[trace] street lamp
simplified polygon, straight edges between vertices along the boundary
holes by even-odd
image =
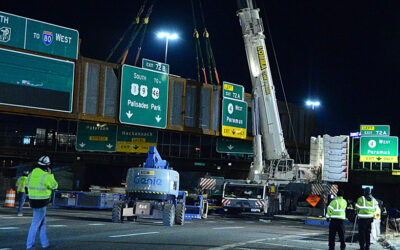
[[[311,106],[314,111],[315,106],[316,107],[319,107],[320,106],[320,102],[319,101],[315,101],[307,100],[306,103],[307,106]]]
[[[178,39],[178,35],[175,33],[171,33],[173,34],[166,32],[159,32],[157,35],[157,37],[161,39],[166,38],[166,42],[165,55],[165,63],[167,63],[167,58],[168,44],[168,40],[173,40]]]

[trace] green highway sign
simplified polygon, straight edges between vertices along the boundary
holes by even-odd
[[[118,126],[117,139],[117,149],[116,147],[117,152],[141,153],[148,153],[150,146],[157,146],[158,133],[155,129],[142,128],[132,127]]]
[[[224,81],[223,84],[223,98],[229,98],[243,101],[244,99],[244,88],[243,86],[227,82]]]
[[[390,126],[388,125],[360,125],[360,135],[363,136],[389,136],[390,134]]]
[[[72,106],[74,83],[74,63],[69,61],[57,59],[4,49],[0,49],[0,104],[23,107],[64,112],[72,112]]]
[[[116,140],[117,126],[113,125],[94,123],[79,122],[77,130],[76,149],[78,151],[99,151],[116,152]]]
[[[236,140],[224,138],[217,138],[216,149],[217,152],[220,153],[242,154],[253,154],[253,146],[252,141],[240,140]]]
[[[375,136],[362,136],[360,140],[360,162],[375,162],[394,163],[398,163],[398,137],[390,136],[383,136],[379,137]]]
[[[222,135],[228,137],[238,138],[245,139],[247,136],[247,102],[232,99],[224,98],[222,104]]]
[[[162,63],[155,61],[143,58],[142,61],[142,68],[148,69],[164,73],[169,74],[169,65],[164,63]]]
[[[127,65],[123,65],[122,72],[120,103],[120,111],[119,118],[120,122],[126,124],[160,128],[165,128],[167,124],[168,88],[168,76],[167,74]]]
[[[3,12],[0,12],[0,44],[9,46],[43,53],[77,60],[78,54],[78,50],[79,34],[77,30],[72,29],[19,16]]]

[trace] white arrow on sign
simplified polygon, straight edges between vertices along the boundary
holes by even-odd
[[[109,144],[105,146],[110,149],[114,146],[110,144]]]
[[[162,118],[161,118],[158,114],[155,118],[158,123],[160,122]]]
[[[86,144],[85,144],[82,142],[78,145],[83,148],[83,146],[84,148]]]
[[[234,146],[230,144],[230,145],[227,146],[228,149],[231,150],[235,147]]]
[[[132,117],[133,113],[129,110],[130,111],[126,112],[127,117],[130,119]]]

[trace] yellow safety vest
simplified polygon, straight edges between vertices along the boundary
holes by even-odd
[[[45,199],[49,199],[51,195],[52,191],[52,190],[57,189],[58,185],[58,184],[54,178],[54,175],[44,171],[43,170],[39,168],[35,168],[32,172],[28,177],[27,183],[26,186],[27,186],[29,199],[40,200]]]
[[[17,191],[18,192],[25,193],[25,188],[26,182],[28,178],[27,176],[23,176],[19,177],[16,183]]]
[[[345,199],[342,198],[344,197],[337,197],[337,199],[333,200],[329,205],[327,210],[327,214],[326,217],[329,218],[336,219],[340,219],[345,220],[346,218],[346,211],[347,203]]]
[[[378,204],[377,202],[373,197],[371,201],[365,200],[367,199],[363,196],[359,197],[361,198],[358,198],[356,206],[356,210],[358,211],[358,217],[361,218],[374,218]]]

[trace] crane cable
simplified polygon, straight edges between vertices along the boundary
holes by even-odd
[[[133,34],[129,43],[126,47],[125,49],[125,53],[122,55],[121,56],[118,61],[119,63],[121,60],[121,65],[125,63],[126,58],[129,52],[129,49],[132,45],[137,36],[140,32],[140,31],[144,26],[147,27],[147,24],[149,20],[150,15],[151,15],[155,0],[153,0],[152,4],[151,5],[148,9],[146,15],[146,16],[143,20],[143,21],[139,26],[137,32]]]
[[[194,8],[193,0],[190,1],[191,4],[193,21],[194,29],[193,38],[194,38],[193,42],[194,41],[196,57],[196,61],[197,77],[198,82],[201,82],[200,71],[200,66],[203,73],[204,81],[207,85],[207,78],[204,63],[203,55],[202,55],[200,43],[199,38],[199,34],[197,29],[196,18]],[[199,59],[200,57],[200,61],[199,63]],[[201,66],[200,64],[201,61]]]
[[[217,69],[216,68],[216,64],[211,44],[209,37],[209,32],[207,31],[204,13],[201,0],[197,0],[199,1],[200,12],[204,28],[203,36],[205,43],[205,47],[207,58],[209,75],[210,79],[210,82],[213,83],[212,72],[213,70],[215,75],[215,76],[218,86],[220,83]]]
[[[269,22],[267,13],[265,7],[264,3],[263,5],[263,9],[266,17],[266,21],[267,25],[268,33],[272,48],[274,56],[275,61],[277,68],[280,81],[284,98],[285,104],[289,119],[289,122],[293,136],[296,149],[296,156],[298,159],[300,163],[302,163],[298,148],[297,139],[296,140],[296,135],[292,121],[291,115],[290,113],[286,95],[280,70],[277,58],[274,44],[270,30]]]
[[[147,2],[147,0],[145,0],[141,6],[137,14],[136,18],[132,22],[128,28],[121,37],[117,43],[112,49],[106,59],[106,61],[109,61],[114,54],[116,50],[124,39],[132,29],[134,26],[134,31],[133,29],[132,33],[136,33],[138,28],[137,24],[139,24],[140,18],[143,12]]]
[[[146,17],[144,20],[144,30],[143,30],[141,39],[138,47],[138,51],[136,57],[134,65],[136,66],[141,52],[142,47],[144,40],[145,35],[147,30],[149,19],[149,17],[152,12],[153,7],[157,0],[153,0],[153,1],[150,7]]]

